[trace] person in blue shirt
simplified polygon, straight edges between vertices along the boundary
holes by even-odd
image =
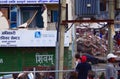
[[[78,79],[87,79],[88,75],[88,72],[91,71],[92,67],[91,66],[87,61],[87,57],[83,55],[81,58],[81,63],[78,63],[77,68],[76,66],[76,70],[78,73]]]

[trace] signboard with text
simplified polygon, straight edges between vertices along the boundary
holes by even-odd
[[[58,0],[0,0],[0,4],[34,4],[32,3],[37,4],[38,4],[41,3],[39,4],[46,3],[58,3],[60,1]]]
[[[55,52],[55,48],[45,48],[37,47],[39,48],[33,47],[16,47],[18,48],[14,47],[7,48],[5,47],[0,47],[0,72],[17,71],[22,71],[23,69],[35,67],[37,68],[38,67],[51,67],[55,66],[55,62],[56,58],[55,59],[56,54]],[[67,52],[69,51],[65,49],[64,58],[64,66],[69,67],[67,66],[71,66],[71,52]]]
[[[19,52],[17,50],[17,54],[16,52],[12,52],[10,51],[8,52],[4,52],[0,53],[0,70],[3,71],[19,71],[20,69],[20,71],[25,67],[41,66],[54,66],[55,64],[55,56],[54,52],[51,53],[50,51],[49,53],[41,52],[37,53],[39,52],[35,53],[36,52],[31,53],[27,53],[29,52],[25,53]]]
[[[57,35],[56,33],[58,32],[54,31],[50,31],[36,30],[1,30],[0,33],[0,47],[55,47],[56,45],[56,39]],[[69,34],[67,33],[65,33],[65,37],[64,46],[67,47],[69,46]]]

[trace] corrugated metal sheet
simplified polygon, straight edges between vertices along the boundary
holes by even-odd
[[[91,16],[96,15],[100,13],[100,1],[98,0],[75,0],[75,11],[76,15],[81,16]]]

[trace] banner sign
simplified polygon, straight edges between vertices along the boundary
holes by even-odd
[[[5,51],[2,51],[0,54],[0,70],[3,71],[20,71],[25,67],[42,66],[54,66],[55,64],[55,53],[53,52],[34,52],[30,53],[26,52],[22,53],[24,52],[19,52],[17,49],[16,52],[8,51],[9,52]]]
[[[45,48],[37,47],[39,48],[29,47],[31,48],[27,47],[9,47],[5,48],[7,47],[3,48],[1,46],[0,51],[0,72],[19,71],[23,71],[25,68],[25,70],[27,69],[28,70],[32,68],[36,68],[36,70],[38,69],[43,70],[45,70],[43,69],[45,68],[41,69],[41,67],[54,67],[55,66],[56,56],[55,48]],[[71,64],[72,60],[71,62],[72,58],[71,51],[68,51],[68,49],[65,49],[64,52],[64,65],[66,69],[67,67],[71,68]]]
[[[55,31],[51,31],[35,30],[1,30],[0,33],[0,47],[55,47],[56,45],[57,32]],[[67,47],[69,46],[69,34],[67,33],[65,33],[64,46]]]
[[[34,4],[45,3],[58,3],[60,1],[58,0],[0,0],[0,4],[31,4],[29,3],[33,4],[34,2]]]

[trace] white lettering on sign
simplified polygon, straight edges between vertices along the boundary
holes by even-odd
[[[0,59],[0,64],[4,63],[3,62],[3,59]]]
[[[37,52],[35,58],[36,56],[36,63],[40,63],[41,64],[45,62],[46,63],[51,62],[49,63],[53,64],[53,55],[41,55],[38,53]]]

